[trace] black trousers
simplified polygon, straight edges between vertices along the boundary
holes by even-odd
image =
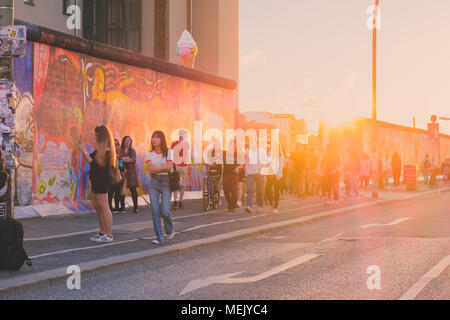
[[[133,202],[133,206],[135,210],[138,209],[138,198],[137,187],[128,187],[129,191],[130,190]]]
[[[280,180],[277,180],[277,178],[275,175],[271,175],[266,177],[266,183],[265,187],[267,199],[270,205],[271,205],[276,209],[277,209],[279,204],[280,198]]]
[[[119,186],[110,186],[109,190],[108,195],[109,206],[111,211],[115,210],[119,210],[119,205],[121,209],[125,209],[125,203],[124,198],[121,194],[121,191],[122,185],[117,185]],[[113,198],[114,200],[114,207],[113,209],[112,202]]]

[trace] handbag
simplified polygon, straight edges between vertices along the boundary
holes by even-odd
[[[123,183],[120,189],[120,195],[122,196],[126,196],[128,189],[127,180],[125,177],[123,180]]]
[[[180,173],[176,168],[175,164],[173,164],[173,171],[169,173],[169,187],[171,192],[174,192],[179,190],[180,186],[180,177],[181,179]]]
[[[122,183],[124,179],[122,175],[118,166],[116,167],[110,167],[109,173],[111,181],[111,185],[113,186],[117,186],[121,184]]]

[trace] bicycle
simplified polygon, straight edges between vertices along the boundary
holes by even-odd
[[[217,177],[217,170],[211,170],[209,169],[203,183],[203,206],[205,211],[210,211],[211,209],[215,210],[219,207],[220,201],[220,194],[219,181],[220,177]]]

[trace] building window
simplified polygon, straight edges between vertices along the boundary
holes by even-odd
[[[62,12],[64,15],[68,15],[67,10],[69,6],[70,5],[69,0],[63,0],[62,3]]]
[[[141,52],[141,0],[84,0],[83,6],[84,38],[108,44],[113,46]]]

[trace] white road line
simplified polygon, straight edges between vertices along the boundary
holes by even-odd
[[[367,228],[383,226],[391,226],[396,225],[409,220],[413,218],[410,217],[405,217],[407,218],[401,218],[394,221],[390,223],[386,224],[370,224],[362,225],[361,228],[367,229]]]
[[[30,258],[38,258],[45,257],[53,255],[60,254],[77,251],[93,249],[97,248],[106,247],[127,243],[134,242],[141,240],[151,240],[155,239],[155,236],[149,237],[119,242],[116,242],[104,245],[100,245],[89,247],[70,249],[52,252],[39,255]],[[264,215],[258,215],[250,217],[239,219],[230,220],[218,222],[211,224],[206,225],[198,226],[179,232],[175,232],[175,235],[182,233],[191,231],[206,227],[220,224],[236,222],[237,221],[248,220],[260,217],[269,216],[274,214],[268,214]],[[319,205],[310,206],[298,208],[281,212],[278,214],[288,213],[296,210],[314,207]],[[122,229],[125,226],[136,225],[134,224],[130,224],[126,225],[122,225]],[[121,226],[116,226],[119,227]],[[76,233],[79,234],[81,233]]]
[[[27,238],[23,240],[26,242],[39,241],[54,240],[69,237],[94,233],[98,232],[98,228],[95,229],[77,232],[57,235],[44,237],[32,238]],[[177,217],[173,217],[174,221],[182,219],[191,218],[200,216],[213,215],[219,213],[223,213],[228,211],[226,210],[219,210],[217,211],[213,211],[202,213],[197,213],[189,215],[181,216]],[[134,226],[138,226],[140,224],[148,222],[146,220],[141,222],[131,223],[119,225],[114,225],[113,230],[127,229]],[[294,209],[282,213],[285,213],[297,210],[300,208]],[[285,203],[290,201],[290,200],[286,200]],[[309,207],[315,207],[316,205]],[[309,208],[308,206],[303,208]],[[297,200],[293,199],[292,200]]]
[[[231,223],[239,221],[243,221],[250,220],[258,218],[276,215],[276,214],[266,214],[260,215],[262,214],[258,215],[248,217],[230,220],[221,221],[209,224],[201,225],[197,226],[181,231],[182,233],[196,230],[212,226]],[[290,210],[282,211],[277,214],[283,214],[284,214],[295,211],[311,208],[315,207],[322,206],[322,204],[318,204],[318,205],[309,206],[297,208]]]
[[[345,233],[343,232],[335,236],[324,240],[319,243],[324,243],[330,241],[336,240],[337,239]]]
[[[69,253],[71,252],[87,250],[98,248],[102,248],[116,245],[121,244],[136,242],[140,240],[141,239],[132,239],[134,240],[129,240],[120,242],[116,242],[107,244],[94,246],[88,247],[75,248],[71,249],[57,251],[43,254],[30,257],[30,259],[35,259],[49,256],[59,254]]]
[[[439,277],[439,276],[450,264],[450,255],[445,258],[439,263],[431,269],[417,282],[404,294],[398,300],[411,300],[415,299],[420,292],[433,280]]]
[[[29,238],[23,240],[25,241],[40,241],[60,239],[62,238],[80,235],[84,235],[86,234],[98,232],[98,228],[90,230],[71,233],[52,236],[36,238]],[[141,224],[148,223],[148,221],[141,221],[143,222],[138,222],[119,225],[115,225],[113,226],[113,230],[117,230],[126,229],[132,228]],[[181,219],[189,218],[206,215],[210,215],[213,213],[218,213],[223,211],[213,211],[215,212],[202,213],[183,216],[173,218],[174,221]],[[152,227],[152,223],[150,221],[150,228]]]

